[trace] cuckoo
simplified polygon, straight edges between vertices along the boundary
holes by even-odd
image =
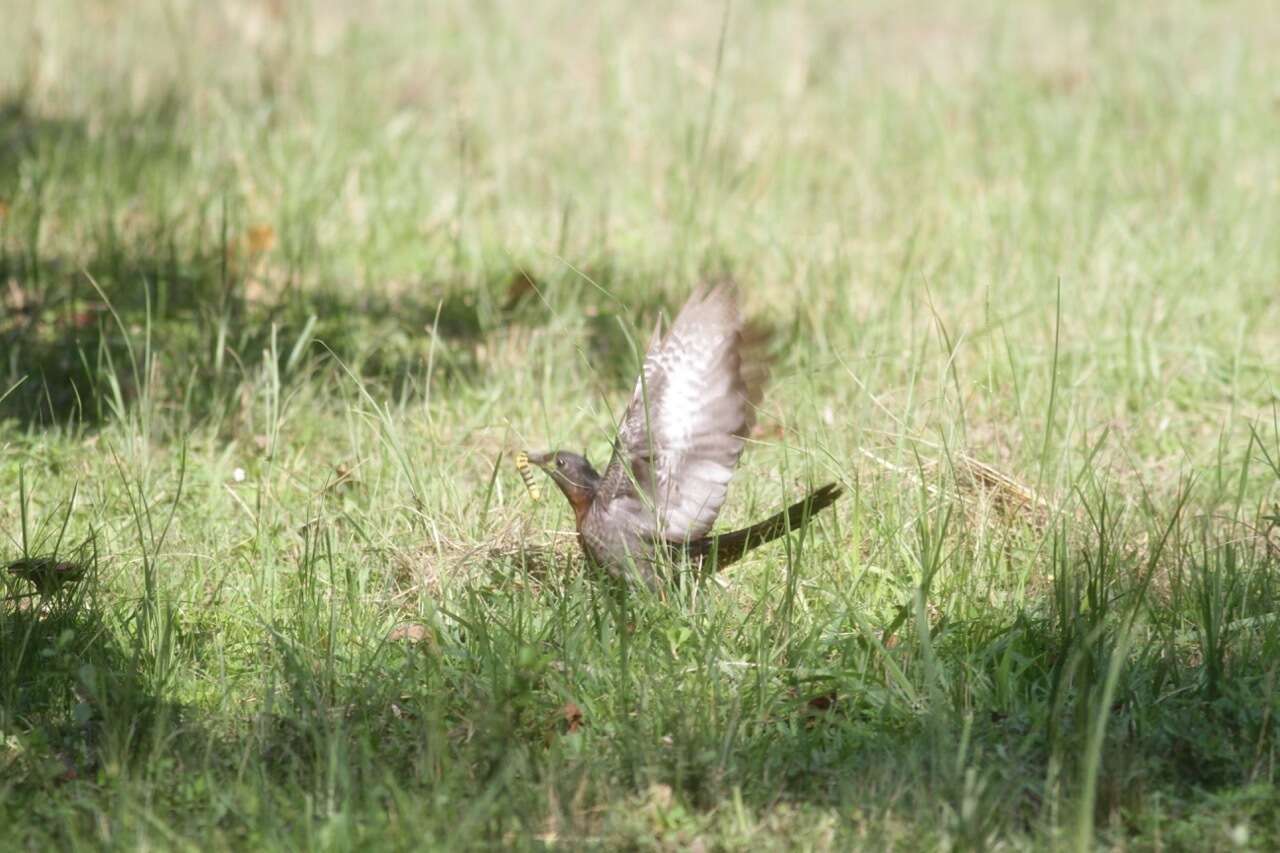
[[[650,584],[657,582],[662,564],[686,558],[701,570],[725,568],[751,550],[795,530],[842,495],[841,486],[830,482],[770,518],[739,530],[717,534],[711,533],[754,420],[768,372],[757,352],[763,339],[743,322],[734,283],[726,281],[698,288],[663,335],[660,323],[649,344],[639,379],[617,430],[611,461],[601,475],[583,455],[562,451],[524,455],[549,475],[573,508],[580,544],[589,562],[617,576],[636,576]]]

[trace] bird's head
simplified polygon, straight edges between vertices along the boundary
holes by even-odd
[[[579,517],[583,515],[596,493],[601,477],[584,456],[566,451],[553,451],[545,453],[527,453],[528,460],[548,474],[572,505]]]

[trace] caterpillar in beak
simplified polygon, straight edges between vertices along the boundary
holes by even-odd
[[[515,465],[528,492],[534,501],[540,500],[540,484],[535,480],[533,472],[530,465],[527,453],[524,451],[519,451],[515,457]]]

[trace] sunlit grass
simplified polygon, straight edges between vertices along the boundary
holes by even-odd
[[[357,14],[337,4],[149,7],[0,3],[0,559],[52,556],[84,566],[85,578],[41,599],[16,576],[0,587],[0,825],[16,845],[331,848],[566,844],[665,848],[1258,847],[1280,830],[1276,774],[1280,472],[1280,283],[1275,23],[1261,4],[1140,4],[1121,13],[1033,4],[659,8],[377,4]],[[847,495],[804,534],[762,549],[717,582],[623,596],[585,571],[558,494],[531,502],[510,459],[518,447],[566,446],[602,463],[654,317],[676,308],[700,276],[729,273],[740,281],[749,313],[773,327],[774,378],[722,521],[728,528],[769,515],[812,484],[839,479]]]

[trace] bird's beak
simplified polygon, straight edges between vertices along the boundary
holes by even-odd
[[[526,457],[530,463],[546,471],[552,466],[554,459],[554,452],[536,453],[526,451]]]

